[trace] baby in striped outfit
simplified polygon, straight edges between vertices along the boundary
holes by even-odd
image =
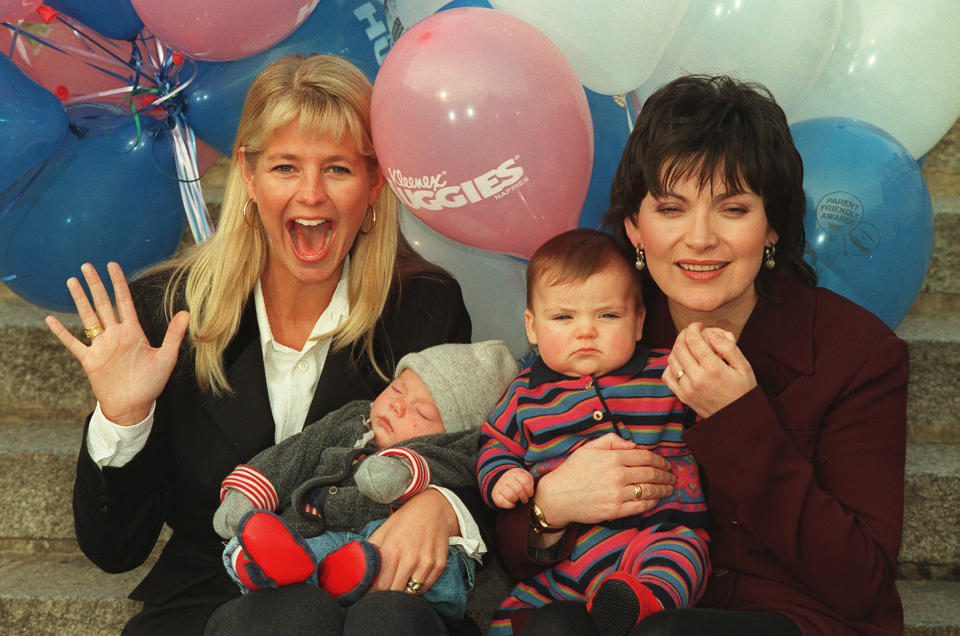
[[[519,582],[494,616],[489,635],[513,634],[511,614],[520,608],[535,609],[556,600],[585,601],[600,633],[626,633],[644,617],[661,609],[691,607],[702,593],[709,570],[706,527],[710,521],[695,462],[681,436],[691,415],[661,380],[670,351],[649,349],[639,341],[645,314],[638,276],[608,234],[580,228],[551,238],[534,253],[527,269],[526,337],[539,350],[533,364],[517,376],[482,428],[477,468],[482,497],[492,508],[509,509],[534,497],[536,482],[587,441],[612,433],[667,459],[677,479],[675,492],[641,515],[576,526],[574,547],[569,555],[537,575]],[[558,533],[568,529],[552,527],[535,504],[530,529],[537,533]],[[625,485],[625,498],[641,497],[640,485]]]

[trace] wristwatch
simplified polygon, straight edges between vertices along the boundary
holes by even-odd
[[[531,507],[530,528],[535,534],[559,532],[565,530],[566,527],[562,527],[550,526],[545,519],[542,511],[535,502]]]

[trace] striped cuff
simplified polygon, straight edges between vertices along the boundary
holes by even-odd
[[[413,475],[411,480],[404,492],[395,500],[394,504],[402,504],[414,496],[421,493],[429,486],[431,478],[430,468],[425,459],[418,453],[409,449],[401,447],[384,449],[379,454],[385,456],[392,456],[407,460]]]
[[[274,487],[268,479],[259,471],[248,465],[238,465],[223,481],[221,485],[220,498],[222,502],[228,489],[233,488],[239,490],[252,501],[257,508],[271,511],[275,511],[279,505],[278,496]]]

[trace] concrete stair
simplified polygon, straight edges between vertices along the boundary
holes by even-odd
[[[125,598],[151,564],[118,576],[97,571],[79,552],[72,533],[71,492],[76,453],[81,441],[83,417],[94,403],[84,376],[78,365],[47,330],[42,319],[49,312],[28,304],[0,285],[0,511],[0,626],[2,634],[116,634],[138,606]],[[900,587],[909,635],[960,634],[960,275],[960,121],[926,158],[924,169],[935,210],[935,246],[924,289],[897,333],[909,343],[911,360],[904,536],[899,562]],[[484,626],[509,587],[501,571],[492,568],[482,572],[471,602],[471,613]],[[214,205],[222,189],[224,163],[220,162],[204,177],[206,194]],[[75,316],[60,315],[65,324],[79,334],[81,328]]]

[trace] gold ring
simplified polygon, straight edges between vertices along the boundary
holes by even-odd
[[[423,590],[424,583],[411,577],[407,580],[405,591],[410,594],[417,595],[421,594]]]
[[[682,369],[677,373],[675,375],[675,380],[679,381],[685,375],[685,371]]]
[[[85,329],[84,333],[88,339],[92,342],[94,338],[104,332],[105,330],[102,325],[95,325],[95,326]]]
[[[634,486],[635,495],[635,499],[640,500],[642,497],[642,486],[638,483],[636,483],[632,486]]]

